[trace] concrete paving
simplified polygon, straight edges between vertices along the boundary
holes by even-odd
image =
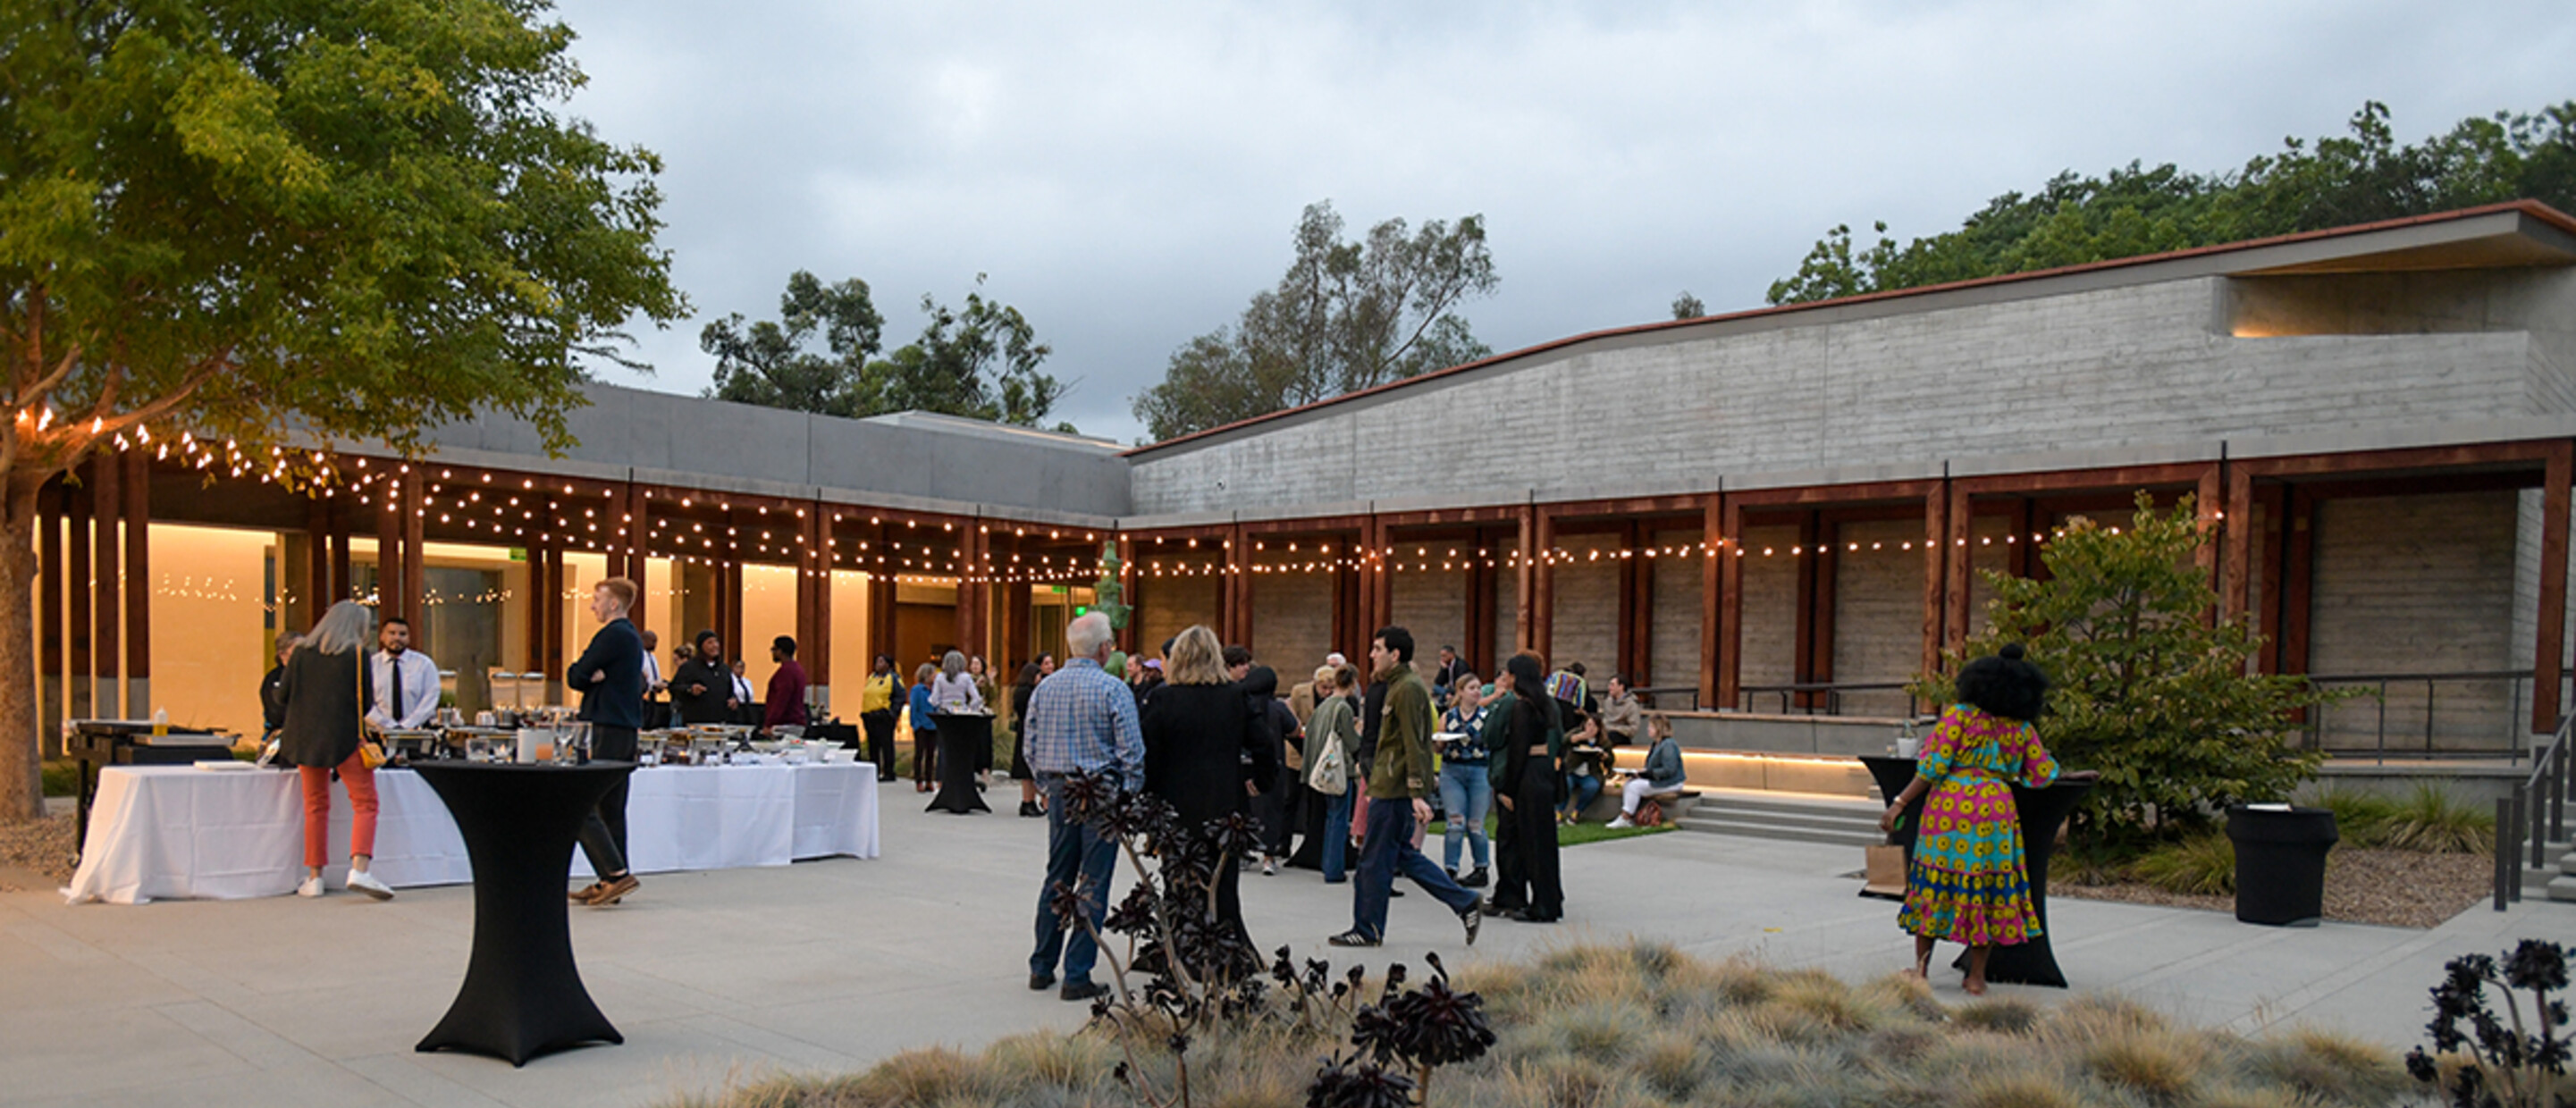
[[[46,893],[0,895],[0,1104],[623,1105],[654,1103],[774,1073],[858,1069],[901,1049],[945,1043],[972,1046],[1025,1029],[1078,1026],[1086,1009],[1023,987],[1044,831],[1037,819],[927,815],[907,784],[886,791],[882,859],[653,877],[625,906],[573,912],[576,948],[588,988],[628,1041],[551,1056],[519,1069],[481,1057],[411,1050],[452,999],[469,949],[472,893],[464,887],[406,891],[389,905],[354,897],[67,907]],[[2401,1049],[2419,1040],[2426,996],[2444,958],[2532,935],[2576,943],[2576,906],[2530,902],[2502,915],[2477,908],[2432,931],[2341,925],[2286,930],[2240,925],[2224,914],[2060,899],[2051,905],[2059,957],[2078,990],[2117,990],[2198,1022],[2250,1031],[2299,1021],[2347,1029]],[[1572,849],[1566,856],[1570,923],[1552,928],[1492,922],[1471,954],[1454,919],[1421,894],[1394,902],[1389,944],[1372,963],[1437,951],[1451,964],[1519,957],[1551,943],[1651,935],[1708,957],[1744,952],[1859,979],[1902,968],[1908,947],[1890,903],[1856,898],[1857,849],[1675,833]],[[1295,871],[1242,880],[1247,915],[1259,940],[1350,963],[1321,940],[1348,925],[1348,890]],[[1943,1000],[1963,1001],[1954,976],[1936,979]],[[1996,992],[2053,999],[2062,991],[2000,987]]]

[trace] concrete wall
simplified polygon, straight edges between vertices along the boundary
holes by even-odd
[[[1249,644],[1259,660],[1278,671],[1283,689],[1307,679],[1332,647],[1330,643],[1335,576],[1329,572],[1256,574],[1253,590],[1253,641]]]
[[[2316,532],[2309,672],[2323,676],[2372,673],[2497,671],[2512,668],[2519,497],[2507,491],[2327,500],[2321,505]],[[2502,747],[2521,731],[2513,717],[2514,683],[2506,680],[2438,681],[2430,692],[2436,748]],[[2325,712],[2324,739],[2329,749],[2369,749],[2379,742],[2379,700],[2374,696],[2338,704]],[[2392,683],[2386,696],[2388,742],[2391,747],[2424,749],[2427,692],[2421,681]]]
[[[1408,628],[1417,643],[1417,658],[1436,666],[1437,650],[1442,644],[1457,645],[1464,638],[1466,573],[1462,570],[1442,571],[1436,567],[1424,573],[1410,569],[1416,562],[1406,561],[1407,570],[1393,575],[1391,623]],[[1405,548],[1403,553],[1412,557],[1412,548]],[[1434,549],[1431,556],[1437,557],[1442,551]]]
[[[1790,553],[1799,536],[1796,528],[1789,526],[1746,527],[1744,534],[1741,579],[1743,588],[1739,680],[1745,686],[1792,682],[1795,675],[1795,636],[1799,556]],[[1749,698],[1748,705],[1759,712],[1777,708],[1778,698],[1767,695]],[[1714,708],[1733,708],[1739,705],[1709,705]]]
[[[1654,607],[1650,634],[1652,671],[1637,678],[1640,686],[1696,685],[1699,680],[1701,656],[1701,616],[1705,559],[1698,556],[1659,556],[1649,562],[1648,572],[1652,575]],[[1658,548],[1684,548],[1703,541],[1701,530],[1659,532],[1652,539]],[[1662,708],[1686,707],[1690,702],[1686,696],[1658,702]]]
[[[1881,683],[1908,681],[1922,664],[1924,559],[1919,551],[1904,551],[1900,544],[1919,538],[1924,527],[1919,519],[1843,524],[1832,560],[1836,575],[1832,679],[1838,683]],[[1859,715],[1904,716],[1909,710],[1911,699],[1901,691],[1851,693],[1842,698],[1842,712]]]
[[[1154,577],[1147,580],[1138,616],[1139,648],[1146,656],[1159,657],[1160,643],[1192,625],[1203,625],[1218,631],[1222,592],[1222,576],[1210,574]]]
[[[565,460],[580,464],[704,475],[942,501],[1113,517],[1130,512],[1127,463],[1109,444],[922,414],[854,420],[592,383],[584,389],[592,404],[568,416],[569,431],[579,440]],[[430,440],[438,450],[545,456],[535,427],[501,415],[441,428]]]
[[[1605,688],[1608,677],[1618,669],[1619,561],[1610,556],[1624,545],[1623,537],[1611,534],[1560,535],[1555,545],[1576,560],[1554,568],[1554,598],[1548,664],[1554,670],[1576,661],[1586,665],[1587,680],[1596,690]]]
[[[1132,495],[1138,512],[1158,513],[1426,495],[1487,498],[1494,473],[1528,474],[1541,500],[1601,488],[1715,488],[1718,476],[2211,440],[2536,414],[2535,396],[2576,390],[2534,386],[2537,365],[2567,366],[2556,337],[2515,329],[2444,333],[2236,337],[2223,329],[2231,293],[2223,277],[2202,277],[1870,318],[1765,321],[1762,330],[1727,321],[1580,344],[1136,457]],[[2505,328],[2576,305],[2569,282],[2552,277],[2522,294],[2533,306],[2487,325]],[[1620,449],[1605,451],[1589,428],[1618,427]],[[1438,418],[1462,408],[1488,413],[1477,421]]]

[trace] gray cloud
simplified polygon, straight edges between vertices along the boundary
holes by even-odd
[[[1715,310],[1753,307],[1827,226],[1885,218],[1898,236],[1942,230],[1995,194],[2139,159],[2217,170],[2276,147],[2283,136],[2337,132],[2365,98],[2388,102],[2410,141],[2470,115],[2576,98],[2563,60],[2576,54],[2576,10],[2559,3],[2507,2],[2458,7],[2382,2],[1628,4],[1310,3],[768,3],[719,6],[663,0],[571,0],[560,7],[591,83],[569,106],[611,138],[663,154],[667,246],[701,319],[638,339],[655,376],[604,375],[657,389],[697,392],[712,372],[694,343],[699,322],[729,312],[768,316],[790,270],[869,280],[898,343],[917,330],[920,294],[958,301],[979,271],[1054,344],[1053,372],[1082,382],[1061,410],[1088,432],[1135,438],[1128,402],[1186,338],[1227,322],[1286,266],[1288,233],[1302,205],[1329,197],[1352,224],[1486,214],[1503,287],[1467,314],[1497,350],[1661,317],[1673,292],[1691,288]]]

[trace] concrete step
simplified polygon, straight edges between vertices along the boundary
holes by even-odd
[[[1879,844],[1884,838],[1873,828],[1866,832],[1808,827],[1785,826],[1778,824],[1712,816],[1695,815],[1676,824],[1685,830],[1716,835],[1849,846],[1856,848]]]
[[[2545,886],[2545,895],[2549,900],[2564,902],[2576,902],[2576,876],[2561,875],[2550,879]],[[2530,892],[2526,886],[2526,896]]]

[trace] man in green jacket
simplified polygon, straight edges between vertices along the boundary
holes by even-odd
[[[1333,946],[1374,947],[1382,944],[1393,879],[1399,871],[1459,916],[1472,946],[1483,915],[1481,896],[1461,886],[1413,845],[1414,827],[1430,818],[1426,798],[1434,786],[1431,739],[1436,721],[1430,689],[1410,666],[1416,643],[1406,628],[1389,625],[1374,636],[1370,654],[1373,672],[1387,687],[1378,744],[1368,778],[1365,832],[1356,885],[1353,929],[1328,939]]]

